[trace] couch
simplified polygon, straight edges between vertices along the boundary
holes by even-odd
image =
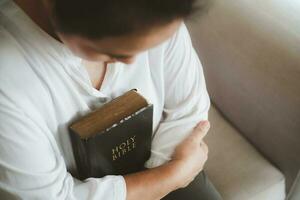
[[[270,1],[252,0],[213,0],[208,12],[201,15],[196,15],[187,23],[194,46],[202,62],[208,90],[212,104],[209,114],[211,125],[209,133],[205,139],[209,147],[209,157],[205,169],[208,175],[225,200],[283,200],[290,189],[300,167],[300,1],[294,0],[274,0]]]

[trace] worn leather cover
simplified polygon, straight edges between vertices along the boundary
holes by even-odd
[[[153,105],[150,104],[129,116],[100,133],[95,135],[92,137],[85,139],[80,138],[79,134],[70,129],[69,132],[77,168],[78,179],[83,180],[90,177],[100,178],[106,175],[123,175],[140,171],[143,167],[144,163],[148,160],[150,156],[152,131],[153,115]]]

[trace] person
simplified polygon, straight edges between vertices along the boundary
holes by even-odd
[[[196,7],[194,0],[134,0],[128,1],[116,0],[0,0],[0,157],[0,199],[61,199],[150,200],[165,198],[170,194],[186,187],[196,178],[200,178],[199,192],[203,192],[199,198],[212,200],[221,198],[204,173],[203,168],[208,156],[208,148],[203,139],[209,129],[208,114],[210,101],[206,86],[201,63],[192,45],[184,20],[191,16]],[[134,87],[154,105],[152,149],[150,158],[145,164],[145,170],[125,175],[108,175],[101,178],[91,177],[83,181],[75,178],[76,168],[66,125],[74,118],[91,111]],[[205,7],[200,5],[199,12]]]

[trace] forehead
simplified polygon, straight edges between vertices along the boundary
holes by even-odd
[[[175,20],[168,24],[164,25],[160,25],[154,26],[145,30],[121,36],[113,37],[106,37],[98,40],[96,39],[88,39],[83,37],[77,36],[72,36],[71,41],[76,44],[80,47],[93,49],[93,50],[101,52],[110,52],[116,54],[120,54],[120,55],[124,53],[129,54],[135,54],[155,46],[159,44],[173,35],[179,27],[182,22],[181,20]]]

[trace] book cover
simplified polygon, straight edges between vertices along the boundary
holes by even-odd
[[[106,175],[123,175],[136,172],[141,171],[145,162],[149,159],[151,148],[152,127],[153,119],[153,105],[146,102],[137,107],[137,98],[142,98],[141,95],[137,96],[136,90],[131,90],[118,98],[111,101],[95,112],[83,117],[70,125],[69,132],[78,173],[78,178],[81,180],[91,177],[95,177],[100,178]],[[110,126],[98,125],[104,121],[109,118],[110,123],[103,123]],[[96,127],[101,127],[101,131]],[[131,103],[133,106],[127,106]],[[106,109],[110,107],[113,109]]]

